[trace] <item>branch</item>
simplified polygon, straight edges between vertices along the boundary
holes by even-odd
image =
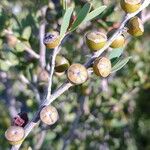
[[[52,95],[50,94],[48,94],[46,98],[42,103],[39,109],[36,114],[35,114],[33,119],[25,126],[25,135],[24,139],[25,139],[34,127],[38,124],[39,120],[39,116],[40,110],[41,110],[43,106],[51,104],[53,101],[66,91],[71,87],[73,86],[72,84],[67,81],[63,84],[63,85],[58,88]],[[107,49],[116,38],[121,35],[124,30],[124,28],[129,19],[130,19],[135,16],[150,4],[150,0],[145,0],[142,5],[140,9],[136,12],[131,14],[127,14],[125,17],[125,18],[122,22],[120,27],[113,35],[108,41],[106,45],[105,44],[104,48],[99,51],[95,53],[94,54],[85,64],[86,67],[88,68],[92,63],[95,59],[95,58],[100,56],[106,49],[107,51]],[[21,144],[13,146],[12,145],[12,150],[18,150],[20,148]],[[53,74],[53,69],[51,69],[51,74]],[[51,80],[49,80],[49,83],[51,84]],[[49,87],[50,85],[49,89],[51,86],[50,84]],[[48,90],[50,91],[52,90]]]
[[[36,86],[34,86],[34,84],[30,81],[22,74],[19,76],[19,78],[21,81],[22,82],[30,87],[33,92],[34,92],[35,96],[36,99],[39,104],[40,102],[40,95]]]
[[[26,51],[32,56],[37,59],[39,59],[39,55],[31,48],[22,42],[14,35],[12,31],[6,29],[5,28],[4,33],[9,35],[9,34],[14,36],[15,37],[16,37],[18,43],[22,43],[23,46],[25,51]]]
[[[47,99],[49,99],[51,94],[52,80],[53,75],[55,66],[55,61],[56,57],[60,50],[59,46],[58,48],[57,46],[53,51],[53,53],[51,57],[51,62],[50,73],[49,80],[47,94],[48,92],[46,100]]]
[[[72,141],[74,137],[74,133],[78,126],[80,119],[81,115],[85,112],[83,111],[84,107],[84,102],[86,98],[85,96],[81,96],[80,95],[79,100],[80,105],[76,113],[76,116],[74,120],[70,126],[71,126],[70,129],[67,134],[64,138],[64,141],[62,150],[65,150],[68,144]]]
[[[41,67],[44,68],[46,65],[46,60],[45,56],[46,52],[46,48],[43,42],[44,37],[45,33],[45,29],[46,23],[45,19],[43,19],[41,22],[39,30],[39,34],[40,44],[40,58],[39,59]],[[44,6],[43,8],[42,6],[41,13],[42,18],[46,18],[45,17],[46,9],[47,7]]]
[[[35,144],[35,148],[34,149],[36,150],[40,150],[43,143],[46,135],[46,131],[44,130],[45,131],[41,131],[41,133],[39,133],[37,141],[39,141]]]
[[[44,44],[43,43],[44,36],[45,32],[45,22],[43,21],[40,26],[39,32],[40,44],[40,59],[39,59],[41,67],[44,68],[46,64],[45,53],[46,55],[46,49]]]
[[[114,33],[112,37],[110,37],[107,43],[102,49],[94,53],[92,57],[90,57],[92,58],[88,60],[85,64],[86,67],[89,67],[95,59],[96,58],[100,56],[105,50],[107,50],[114,40],[122,34],[125,28],[126,23],[133,17],[135,16],[144,9],[150,4],[150,0],[145,0],[139,10],[134,13],[128,14],[124,17],[125,19],[124,18],[118,30]]]
[[[16,100],[13,94],[12,85],[13,85],[13,81],[11,80],[6,72],[0,71],[0,81],[3,85],[4,83],[5,88],[4,97],[5,100],[6,98],[6,104],[8,108],[9,112],[9,113],[11,117],[12,118],[18,114],[16,107]]]

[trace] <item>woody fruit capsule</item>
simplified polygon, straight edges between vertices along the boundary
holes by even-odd
[[[118,36],[111,44],[110,47],[113,48],[119,48],[123,47],[125,43],[125,39],[124,35],[122,35]],[[110,37],[116,32],[117,28],[113,28],[115,29],[110,30],[107,35],[109,39],[109,37]]]
[[[9,141],[9,143],[13,145],[20,144],[23,140],[25,133],[24,129],[22,128],[24,127],[15,126],[11,126],[6,130],[5,134],[5,138]]]
[[[67,70],[70,65],[69,61],[64,57],[62,55],[58,55],[56,56],[55,65],[55,72],[60,73],[62,73]]]
[[[105,77],[109,76],[109,75],[111,72],[111,63],[109,59],[105,57],[101,57],[99,58],[98,58],[94,61],[93,68],[94,73],[98,76]]]
[[[132,18],[131,18],[128,23],[127,25],[128,29],[128,31],[127,32],[131,35],[135,37],[137,37],[143,35],[144,31],[144,26],[141,19],[136,16]]]
[[[40,118],[42,122],[48,125],[53,125],[58,119],[58,113],[56,108],[50,105],[51,106],[46,106],[41,110],[40,114]]]
[[[76,63],[77,64],[72,64],[67,71],[67,77],[70,82],[74,84],[80,84],[84,83],[87,79],[88,78],[88,74],[87,70],[83,65]]]
[[[107,40],[107,37],[104,33],[96,31],[91,31],[93,32],[88,32],[86,35],[86,43],[89,48],[92,52],[95,52],[99,50],[104,47],[105,44]]]
[[[123,10],[127,13],[133,13],[137,11],[141,6],[141,0],[121,0],[120,3]]]
[[[44,41],[43,41],[46,47],[50,49],[53,49],[57,47],[60,43],[60,39],[61,39],[58,32],[53,32],[51,33],[46,33],[44,39]]]

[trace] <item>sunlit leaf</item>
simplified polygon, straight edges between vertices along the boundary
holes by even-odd
[[[31,35],[31,27],[29,26],[27,26],[23,31],[22,35],[22,39],[26,40],[30,40],[29,39]]]
[[[77,16],[77,18],[73,24],[70,30],[71,31],[73,31],[83,22],[90,10],[91,6],[89,3],[86,3],[83,7],[79,12]]]
[[[106,8],[106,6],[101,6],[97,8],[89,13],[85,19],[84,22],[89,21],[93,19],[102,13]]]
[[[63,36],[66,32],[68,28],[70,21],[70,20],[73,10],[72,6],[71,8],[68,8],[65,13],[63,19],[63,20],[60,31],[60,36]]]

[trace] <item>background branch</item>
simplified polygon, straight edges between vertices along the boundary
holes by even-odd
[[[22,43],[23,46],[25,51],[26,51],[33,57],[37,59],[41,58],[40,57],[33,49],[25,44],[16,37],[13,32],[7,29],[5,29],[4,32],[5,34],[12,35],[16,38],[18,43]]]
[[[46,65],[46,57],[45,59],[46,52],[46,48],[43,42],[44,37],[45,33],[45,29],[46,23],[45,19],[43,19],[41,22],[39,30],[40,45],[40,59],[39,59],[41,67],[44,68]],[[46,18],[45,17],[46,9],[48,7],[44,6],[41,10],[41,12],[42,16],[41,14],[42,18]]]

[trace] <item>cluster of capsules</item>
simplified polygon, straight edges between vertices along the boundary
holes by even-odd
[[[84,83],[88,78],[88,70],[84,65],[77,63],[70,65],[70,63],[68,59],[61,55],[57,55],[56,57],[55,64],[55,72],[58,76],[59,75],[66,73],[68,80],[73,84],[78,85]],[[91,52],[96,52],[100,50],[106,45],[107,41],[108,38],[112,36],[117,29],[118,28],[110,30],[107,35],[101,32],[97,31],[91,31],[89,32],[85,35],[86,43]],[[13,125],[9,127],[5,133],[5,136],[8,141],[13,145],[21,143],[24,139],[25,135],[24,125],[22,123],[22,119],[18,120],[20,123],[13,124]],[[93,70],[96,75],[99,76],[103,77],[107,77],[110,75],[111,71],[111,64],[110,60],[106,57],[99,57],[94,60],[94,61],[92,65]],[[53,124],[58,120],[59,116],[57,111],[56,108],[50,105],[51,106],[45,106],[41,109],[40,114],[40,120],[44,123],[48,125],[52,125]],[[135,16],[128,21],[127,26],[127,32],[131,35],[137,37],[142,35],[144,31],[144,29],[141,19],[136,16]],[[44,38],[44,42],[45,46],[49,49],[53,49],[59,46],[61,39],[58,32],[54,32],[50,33],[47,33]],[[121,0],[121,6],[123,10],[127,13],[131,13],[135,12],[140,8],[141,4],[141,0]],[[111,43],[110,47],[113,48],[118,48],[123,47],[125,43],[125,39],[124,35],[120,35]],[[48,78],[48,73],[42,70],[39,76],[40,80],[43,80],[47,82]]]

